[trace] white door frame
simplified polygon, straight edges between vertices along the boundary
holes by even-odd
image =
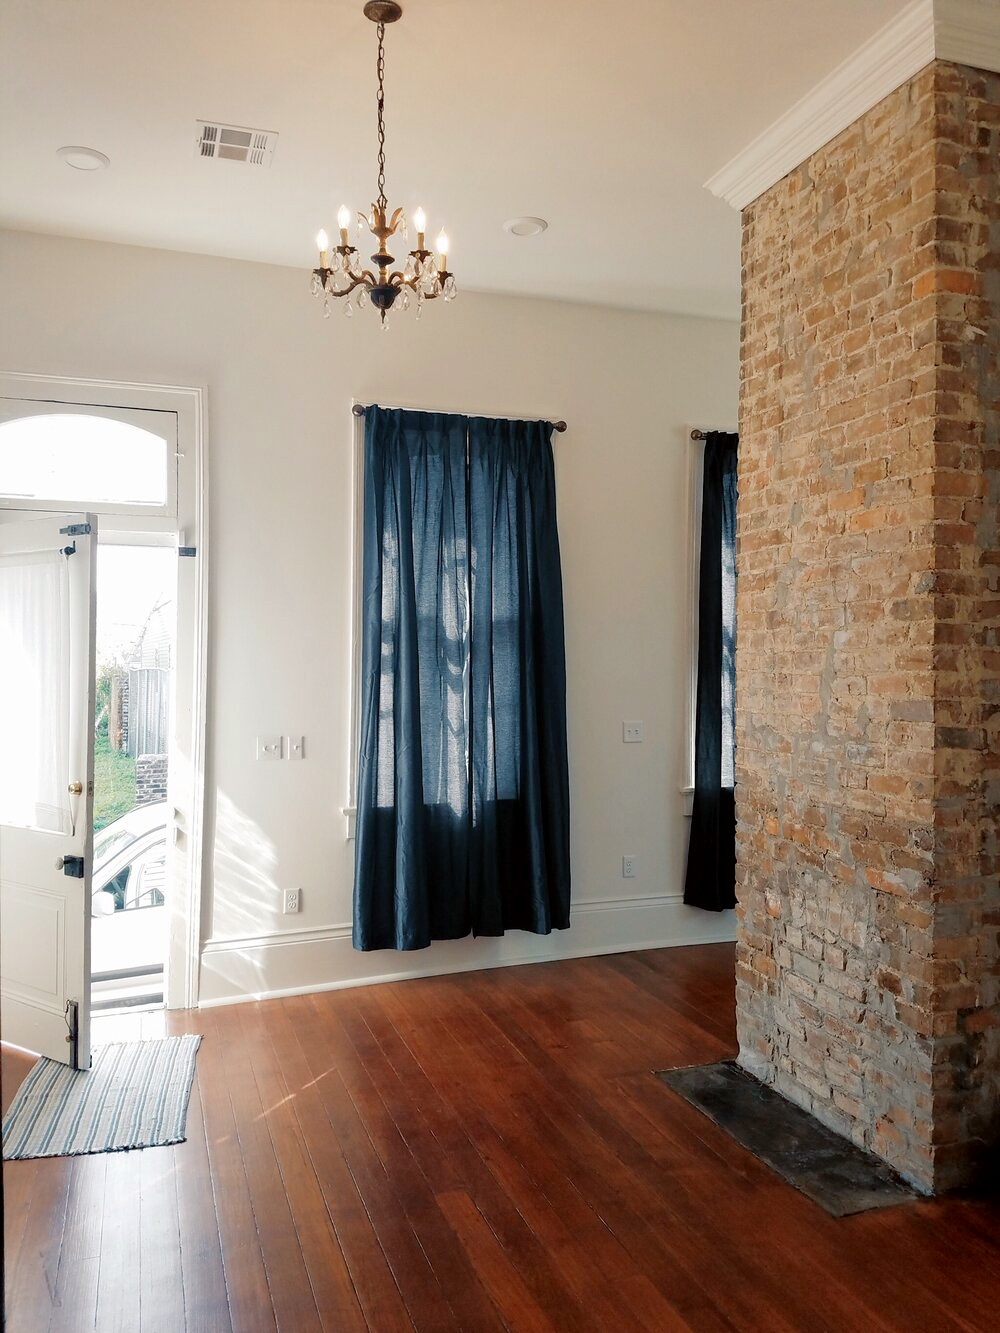
[[[0,371],[0,397],[126,409],[142,408],[176,413],[178,463],[176,516],[162,517],[101,514],[101,533],[122,542],[132,538],[196,549],[194,558],[179,558],[177,596],[177,668],[174,673],[173,741],[169,778],[173,823],[168,835],[172,845],[172,900],[167,955],[165,1003],[169,1009],[195,1007],[198,1002],[201,941],[202,888],[205,868],[205,780],[208,636],[208,521],[207,388],[174,386]]]

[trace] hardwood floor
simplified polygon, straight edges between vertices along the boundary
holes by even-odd
[[[649,1074],[653,1068],[713,1061],[734,1050],[732,947],[720,945],[551,963],[208,1010],[146,1016],[143,1036],[166,1030],[204,1033],[185,1143],[174,1148],[6,1164],[9,1329],[169,1333],[260,1330],[489,1331],[722,1330],[995,1330],[1000,1282],[1000,1205],[973,1201],[931,1201],[835,1221],[779,1179]],[[6,1100],[29,1065],[10,1051],[3,1062]],[[133,1020],[105,1020],[97,1041],[135,1035]]]

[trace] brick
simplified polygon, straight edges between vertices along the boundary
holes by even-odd
[[[1000,219],[1000,76],[935,61],[744,210],[737,620],[737,873],[742,941],[736,989],[740,1046],[771,1066],[778,1089],[927,1188],[963,1183],[982,1144],[996,1143],[1000,1076],[1000,782],[1000,385],[1000,267],[994,242]]]

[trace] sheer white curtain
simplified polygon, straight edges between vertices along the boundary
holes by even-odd
[[[55,550],[0,555],[0,823],[58,833],[72,832],[68,797],[70,725],[69,674],[69,607],[67,557]]]

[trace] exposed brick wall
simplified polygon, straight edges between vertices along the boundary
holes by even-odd
[[[168,767],[168,756],[165,754],[139,755],[136,760],[135,786],[136,788],[135,803],[137,807],[164,800],[167,795]]]
[[[974,1168],[974,1141],[996,1135],[1000,1039],[997,1024],[997,800],[998,646],[997,409],[1000,392],[1000,79],[937,62],[891,95],[744,212],[737,688],[737,875],[741,925],[736,972],[741,1063],[835,1127],[885,1157],[925,1189],[957,1184]]]

